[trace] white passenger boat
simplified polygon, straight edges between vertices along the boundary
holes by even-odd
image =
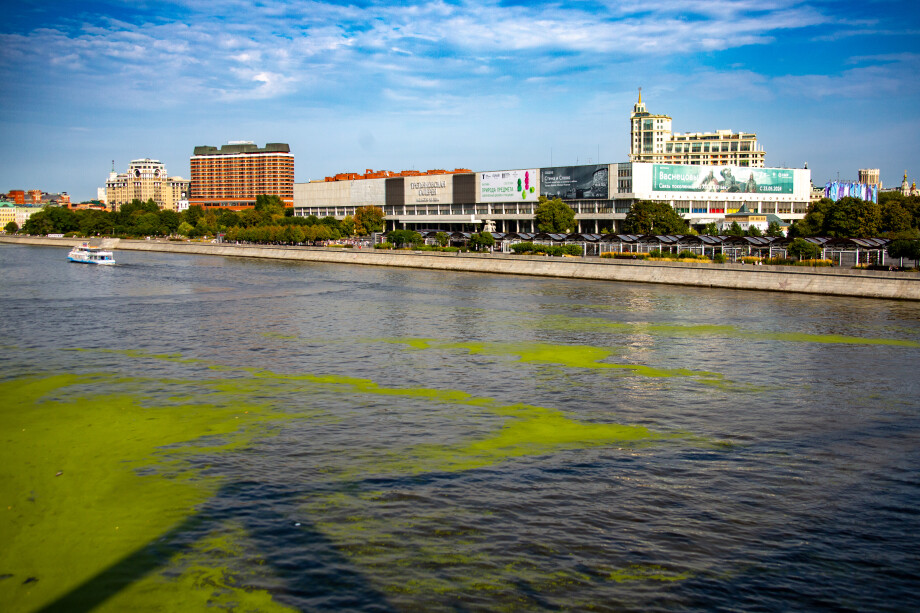
[[[81,263],[105,265],[115,265],[114,253],[101,247],[90,247],[87,242],[80,246],[74,246],[68,255],[69,261]]]

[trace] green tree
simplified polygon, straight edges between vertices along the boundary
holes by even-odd
[[[18,232],[19,228],[15,221],[9,221],[4,228],[8,234],[14,234]]]
[[[46,235],[57,231],[52,220],[43,210],[32,214],[25,222],[22,229],[24,233],[32,235]]]
[[[202,206],[198,205],[191,205],[187,210],[182,213],[183,220],[192,226],[196,226],[198,219],[204,215],[204,210]]]
[[[882,232],[890,235],[897,234],[911,230],[913,227],[913,216],[903,204],[903,200],[887,199],[884,203],[880,202]]]
[[[535,212],[535,217],[537,228],[540,232],[553,233],[565,233],[572,232],[576,226],[575,215],[574,211],[560,199],[556,198],[549,200],[544,196],[540,196],[538,202]]]
[[[920,261],[920,240],[897,239],[893,241],[888,245],[887,250],[888,255],[895,258],[905,258],[916,261]]]
[[[824,232],[825,218],[830,212],[835,202],[827,198],[823,198],[818,201],[811,203],[807,208],[805,217],[801,220],[796,220],[792,225],[789,231],[790,238],[820,236]]]
[[[751,225],[747,231],[747,236],[755,237],[759,237],[763,236],[763,232],[756,226]]]
[[[670,235],[684,234],[687,230],[687,224],[684,219],[679,216],[669,204],[660,202],[644,201],[638,201],[627,214],[623,226],[623,233],[643,235],[649,234]]]
[[[796,222],[790,230],[790,237],[801,237],[820,236],[850,238],[868,238],[880,236],[883,222],[880,204],[851,197],[846,197],[835,202],[825,197],[809,206],[804,219]]]
[[[444,232],[437,232],[434,237],[439,246],[446,247],[449,243],[449,235]]]
[[[403,245],[412,245],[421,244],[423,241],[421,234],[412,230],[403,229],[401,230],[394,230],[388,233],[387,234],[387,241],[391,243],[398,248]]]
[[[733,221],[730,227],[724,230],[725,235],[729,236],[733,236],[737,237],[744,236],[744,231],[738,223],[737,221]]]
[[[484,250],[493,247],[495,242],[493,235],[488,232],[473,233],[468,244],[476,251]]]
[[[768,225],[766,236],[771,237],[783,237],[783,232],[781,227],[778,222],[772,221]]]
[[[195,228],[189,222],[183,221],[178,227],[176,231],[179,235],[190,237],[193,232]]]
[[[715,236],[719,235],[719,231],[718,226],[716,222],[711,222],[706,225],[704,229],[703,234],[711,236]]]
[[[801,238],[795,238],[789,245],[787,248],[788,253],[799,260],[814,259],[818,258],[820,256],[822,251],[820,246]]]
[[[220,210],[216,215],[217,227],[227,229],[236,226],[242,226],[241,216],[237,211],[229,210]]]
[[[267,195],[263,194],[256,196],[254,210],[259,212],[270,218],[276,216],[284,216],[284,211],[285,207],[284,203],[278,195]]]
[[[343,235],[346,236],[355,236],[355,222],[353,217],[349,215],[344,217],[341,223]]]
[[[119,214],[124,218],[130,217],[136,214],[153,213],[158,213],[160,210],[155,201],[151,199],[145,202],[138,199],[134,199],[130,202],[125,204],[120,207]]]
[[[823,235],[830,237],[859,238],[869,238],[879,236],[881,227],[881,209],[877,203],[850,197],[845,197],[835,203],[824,220]]]
[[[379,232],[383,230],[385,220],[383,209],[377,206],[365,206],[357,208],[354,217],[355,233],[360,236],[365,236],[375,232]]]
[[[160,217],[155,213],[145,213],[136,217],[134,226],[135,232],[139,235],[147,236],[160,235]]]

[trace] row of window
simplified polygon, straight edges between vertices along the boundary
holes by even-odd
[[[715,142],[711,143],[707,142],[666,143],[666,152],[684,153],[713,152],[738,152],[740,147],[740,151],[745,152],[754,150],[752,141],[730,142]]]

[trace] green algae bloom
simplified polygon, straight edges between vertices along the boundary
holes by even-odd
[[[253,569],[234,566],[233,558],[250,540],[244,529],[232,527],[211,534],[181,550],[170,550],[169,544],[205,519],[201,511],[220,491],[226,479],[208,468],[211,457],[239,452],[279,432],[294,419],[321,426],[350,418],[348,408],[334,414],[303,403],[303,397],[362,406],[361,397],[429,403],[432,416],[455,414],[457,407],[466,407],[479,426],[466,437],[399,448],[393,446],[350,452],[347,468],[322,475],[330,486],[347,488],[355,477],[455,472],[483,468],[518,459],[592,447],[635,448],[681,440],[695,447],[704,443],[682,433],[660,433],[641,426],[583,422],[558,409],[521,404],[505,404],[458,390],[386,387],[368,379],[330,375],[286,375],[255,368],[233,368],[172,354],[153,354],[132,350],[101,350],[133,360],[153,360],[195,366],[211,376],[195,380],[143,378],[89,373],[23,377],[0,382],[0,443],[0,496],[6,529],[0,533],[0,576],[0,599],[9,611],[32,611],[47,606],[123,610],[200,610],[208,606],[230,611],[284,611],[265,590],[251,588]],[[416,587],[429,593],[462,589],[484,591],[512,589],[513,583],[469,570],[493,563],[484,553],[464,554],[464,545],[477,535],[440,526],[432,530],[434,540],[398,563],[409,564],[418,559],[450,570],[445,577]],[[372,509],[393,492],[376,491],[340,521],[315,523],[356,561],[393,556],[400,522],[375,520]],[[557,355],[562,363],[596,364],[610,352],[555,351],[552,346],[535,346],[523,359],[542,364]],[[450,348],[504,355],[507,347],[483,344]],[[354,497],[342,495],[341,499],[314,497],[333,509],[351,504]],[[417,341],[417,348],[431,347],[430,341]],[[393,591],[395,584],[384,582],[384,591]],[[398,589],[412,592],[415,588],[407,583]]]
[[[657,378],[686,377],[702,384],[720,387],[727,390],[740,389],[753,392],[753,388],[728,381],[719,373],[686,369],[663,369],[640,364],[614,363],[603,361],[615,354],[614,350],[595,346],[539,343],[485,342],[450,342],[419,338],[394,338],[390,339],[376,339],[377,341],[405,345],[414,350],[461,350],[473,355],[483,355],[509,357],[515,357],[521,364],[553,365],[566,368],[589,369],[598,370],[602,369],[617,370],[640,377]]]
[[[650,581],[663,582],[674,582],[686,580],[691,577],[690,573],[677,573],[659,565],[645,564],[647,565],[635,564],[622,569],[615,570],[610,573],[609,578],[617,583],[628,582]]]
[[[0,574],[13,575],[0,583],[0,599],[9,611],[29,611],[44,606],[105,571],[110,565],[129,556],[194,515],[196,506],[206,501],[219,487],[219,480],[187,467],[177,471],[178,457],[226,452],[248,444],[255,435],[265,435],[264,424],[279,417],[256,405],[219,406],[202,403],[194,405],[150,406],[138,394],[118,392],[128,380],[98,375],[64,374],[0,382],[0,396],[5,400],[0,411],[0,490],[4,528],[0,535],[0,549],[3,553]],[[107,389],[103,394],[88,392],[101,386]]]
[[[558,315],[537,316],[531,319],[523,319],[517,324],[542,330],[551,330],[571,332],[586,331],[605,332],[632,335],[644,335],[677,338],[698,336],[732,338],[825,344],[877,345],[908,347],[920,347],[920,342],[900,339],[851,336],[831,334],[815,334],[745,330],[732,325],[703,324],[699,325],[639,322],[616,322],[594,317],[578,317]]]

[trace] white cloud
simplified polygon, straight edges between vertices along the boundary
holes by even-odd
[[[404,5],[381,2],[362,7],[319,2],[265,0],[254,7],[247,1],[186,0],[172,3],[191,13],[187,24],[164,16],[135,23],[107,15],[85,15],[80,26],[59,25],[20,34],[0,35],[8,62],[0,59],[0,69],[15,73],[14,57],[40,75],[43,68],[68,71],[56,76],[99,92],[115,87],[121,101],[126,96],[156,104],[181,104],[186,94],[198,100],[202,93],[215,92],[224,100],[276,97],[292,93],[306,84],[325,84],[328,90],[351,87],[418,88],[420,82],[454,82],[465,88],[482,73],[497,78],[517,69],[531,71],[523,78],[557,80],[556,72],[649,56],[666,57],[770,42],[777,31],[822,23],[828,18],[804,4],[790,0],[608,2],[606,11],[578,4],[558,5],[504,6],[497,2],[419,3]],[[255,90],[252,75],[265,75]],[[509,57],[508,65],[497,63],[499,57]],[[149,2],[141,7],[152,10],[158,6]]]

